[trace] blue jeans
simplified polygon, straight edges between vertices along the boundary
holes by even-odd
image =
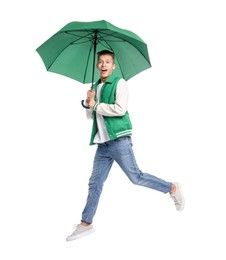
[[[139,185],[159,191],[165,193],[169,192],[171,188],[171,183],[163,180],[147,173],[144,173],[138,168],[133,151],[131,137],[127,136],[129,137],[124,137],[114,140],[103,143],[98,145],[96,153],[94,158],[93,169],[92,174],[89,180],[89,190],[86,205],[82,213],[82,221],[89,223],[93,223],[93,218],[96,212],[100,197],[102,191],[103,185],[107,178],[110,170],[114,161],[116,161],[121,168],[133,184]]]

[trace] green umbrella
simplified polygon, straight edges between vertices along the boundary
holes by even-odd
[[[119,28],[104,20],[99,21],[89,22],[73,22],[69,23],[47,40],[40,46],[36,49],[43,61],[47,70],[53,72],[63,75],[76,80],[82,83],[94,83],[99,77],[98,71],[95,70],[96,60],[96,53],[104,49],[114,52],[116,68],[114,74],[127,80],[139,73],[151,67],[150,59],[148,52],[147,45],[139,36],[132,32],[124,29]]]

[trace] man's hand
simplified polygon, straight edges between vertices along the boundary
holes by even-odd
[[[96,103],[94,99],[91,99],[88,103],[88,105],[92,110],[93,108],[94,107]]]
[[[95,90],[93,89],[91,89],[87,91],[87,97],[86,101],[88,105],[91,109],[94,107],[95,103],[96,103],[94,99],[95,95]]]
[[[95,95],[95,90],[93,89],[91,89],[87,91],[87,99],[88,103],[91,99],[94,99]]]

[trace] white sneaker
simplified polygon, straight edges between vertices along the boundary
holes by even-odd
[[[71,235],[66,238],[66,241],[71,241],[82,237],[94,232],[95,231],[93,227],[94,226],[90,224],[89,226],[85,226],[80,224],[74,226],[75,230],[74,231]]]
[[[185,202],[181,187],[179,183],[177,181],[176,183],[172,183],[176,186],[176,191],[170,194],[170,196],[173,200],[175,204],[176,208],[178,211],[182,211],[184,208]]]

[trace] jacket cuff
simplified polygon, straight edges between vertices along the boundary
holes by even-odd
[[[93,108],[94,111],[96,111],[98,104],[99,103],[96,103]]]

